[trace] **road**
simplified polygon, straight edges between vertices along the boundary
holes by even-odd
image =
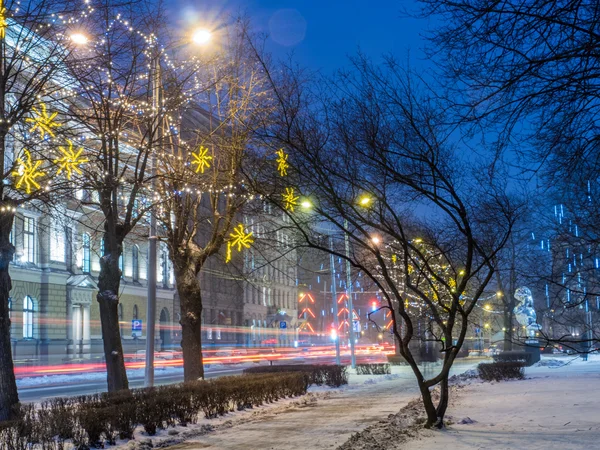
[[[64,396],[74,396],[92,394],[106,391],[107,387],[106,381],[82,381],[84,382],[72,383],[42,384],[38,386],[28,386],[19,388],[19,399],[23,402],[39,402],[50,398]],[[163,375],[157,374],[155,377],[155,385],[161,385],[183,382],[183,373],[175,375]],[[233,367],[232,368],[213,370],[208,369],[206,372],[206,378],[240,374],[244,369]],[[144,377],[133,377],[129,379],[129,388],[140,388],[144,386]]]
[[[40,402],[54,397],[86,395],[101,392],[105,392],[107,388],[106,381],[102,380],[76,380],[70,381],[63,381],[59,383],[52,383],[45,380],[39,384],[30,384],[19,387],[19,397],[22,402]],[[231,364],[229,368],[227,365],[206,369],[206,378],[241,374],[245,366]],[[312,356],[305,361],[298,358],[291,358],[287,360],[277,360],[273,364],[296,364],[304,362],[310,363],[333,364],[335,359],[331,356]],[[162,385],[183,382],[183,372],[177,373],[162,374],[158,370],[155,375],[155,385]],[[144,386],[144,377],[139,375],[135,376],[129,375],[129,388],[140,388]],[[374,357],[366,355],[357,356],[359,362],[371,362]],[[342,357],[342,364],[350,364],[349,355]]]

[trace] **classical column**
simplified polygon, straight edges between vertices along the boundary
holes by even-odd
[[[83,338],[82,347],[82,352],[85,356],[89,357],[91,349],[90,334],[91,334],[90,325],[90,305],[82,305],[83,320],[82,321],[82,340]]]

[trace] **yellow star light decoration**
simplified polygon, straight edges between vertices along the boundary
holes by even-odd
[[[40,134],[42,140],[47,132],[51,137],[55,137],[53,130],[53,128],[57,128],[62,125],[54,120],[58,114],[58,111],[48,115],[47,109],[45,103],[41,103],[41,111],[33,106],[32,110],[35,116],[31,118],[26,118],[25,121],[33,124],[29,131],[33,132],[37,130]]]
[[[227,245],[226,263],[231,262],[231,252],[233,247],[237,247],[237,251],[241,252],[243,248],[249,249],[251,245],[254,241],[252,237],[252,232],[246,234],[243,224],[238,224],[234,229],[234,231],[230,234],[230,238]]]
[[[289,165],[287,161],[288,157],[288,153],[287,155],[282,148],[275,153],[279,156],[276,160],[277,164],[277,171],[281,174],[279,175],[283,176],[287,175],[287,170],[289,167]]]
[[[197,165],[195,172],[204,173],[205,169],[210,168],[210,164],[209,162],[214,158],[210,155],[208,155],[208,149],[202,146],[200,146],[197,153],[192,153],[193,160],[192,163],[193,165]]]
[[[6,18],[6,13],[7,11],[2,0],[0,0],[0,39],[4,39],[5,37],[5,32],[8,25]]]
[[[33,189],[39,189],[40,186],[36,179],[45,175],[45,173],[38,169],[42,162],[41,160],[33,161],[30,152],[26,149],[24,149],[25,159],[18,157],[17,160],[18,169],[11,174],[18,178],[15,187],[18,189],[25,189],[27,194],[31,193]]]
[[[294,189],[290,187],[286,188],[286,193],[282,194],[285,209],[293,212],[294,211],[294,207],[298,205],[298,201],[299,197],[294,195]]]
[[[69,140],[67,140],[68,144],[68,148],[59,145],[59,150],[62,152],[63,156],[53,161],[60,167],[58,168],[57,175],[61,174],[63,170],[66,172],[68,180],[71,180],[72,173],[75,172],[81,175],[82,173],[78,166],[89,161],[86,157],[81,157],[83,150],[83,146],[76,150],[73,147],[73,143]]]

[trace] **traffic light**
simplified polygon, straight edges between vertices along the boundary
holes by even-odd
[[[372,302],[372,312],[376,311],[377,310],[378,302],[374,300]]]

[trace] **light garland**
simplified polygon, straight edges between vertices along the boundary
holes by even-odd
[[[287,169],[289,168],[289,164],[287,161],[289,155],[285,153],[283,149],[279,149],[276,153],[278,156],[277,160],[276,158],[277,166],[277,170],[282,177],[286,175],[287,175]]]
[[[254,240],[252,237],[253,233],[252,232],[246,233],[243,224],[238,224],[230,235],[230,239],[227,244],[227,251],[225,263],[231,262],[231,255],[233,247],[237,247],[237,251],[241,252],[243,248],[249,249]]]
[[[37,107],[32,107],[32,111],[34,112],[35,116],[31,118],[26,118],[25,121],[33,124],[29,131],[32,132],[38,130],[40,134],[41,139],[44,139],[46,133],[52,137],[56,137],[52,129],[57,128],[62,125],[54,120],[58,114],[58,112],[55,112],[49,115],[46,107],[45,103],[41,103],[41,111],[36,108]]]
[[[3,0],[0,0],[0,39],[4,39],[5,37],[5,32],[8,25],[6,18],[6,14],[7,10],[4,6],[4,4]]]
[[[197,153],[193,153],[191,154],[193,158],[192,165],[197,165],[195,172],[197,173],[199,172],[203,174],[206,169],[211,167],[209,162],[214,158],[210,155],[208,155],[208,149],[202,146],[200,146]]]
[[[39,189],[41,185],[35,180],[45,175],[45,172],[38,169],[42,162],[41,160],[33,161],[29,150],[25,149],[23,151],[26,156],[25,160],[19,156],[17,159],[18,169],[11,174],[18,178],[17,182],[15,186],[18,189],[22,189],[24,184],[25,185],[24,189],[28,195],[32,192],[32,188]]]
[[[71,181],[72,173],[75,172],[81,176],[82,172],[79,168],[80,165],[89,161],[89,159],[81,156],[84,147],[80,147],[76,151],[73,147],[72,141],[68,140],[68,148],[59,145],[59,150],[62,152],[63,156],[53,161],[60,167],[58,168],[57,175],[61,174],[63,170],[66,172],[67,179]]]
[[[290,210],[292,212],[294,211],[294,207],[298,205],[298,202],[299,196],[295,196],[294,192],[294,188],[288,188],[290,187],[286,188],[286,192],[282,195],[284,203],[284,206],[286,210]]]

